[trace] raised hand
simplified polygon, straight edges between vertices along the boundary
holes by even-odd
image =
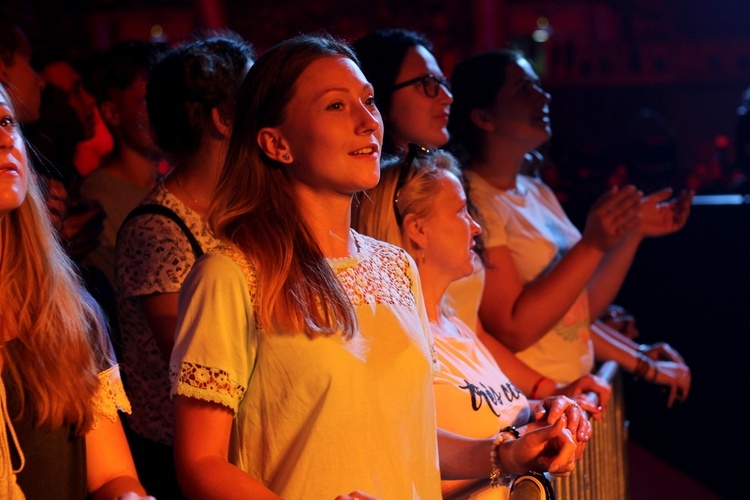
[[[603,251],[608,250],[619,243],[625,234],[638,225],[641,206],[642,193],[633,186],[629,185],[620,189],[613,187],[598,199],[591,208],[587,217],[586,225],[581,239],[588,242]]]
[[[638,225],[638,231],[646,237],[657,237],[673,233],[683,228],[689,217],[692,200],[694,195],[693,191],[684,191],[675,199],[670,199],[672,192],[671,188],[665,188],[651,194],[643,199],[640,212],[640,221]]]

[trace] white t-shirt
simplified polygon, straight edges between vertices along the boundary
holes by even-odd
[[[402,249],[352,232],[359,250],[350,258],[328,260],[356,309],[360,331],[350,341],[337,334],[312,339],[302,333],[270,331],[257,327],[254,313],[255,271],[238,251],[224,247],[197,260],[180,293],[177,335],[170,368],[174,394],[220,403],[235,412],[229,454],[230,461],[285,499],[330,499],[357,489],[382,499],[440,499],[440,484],[432,378],[437,368],[418,278],[413,260]]]
[[[457,434],[475,438],[485,438],[493,436],[501,429],[510,425],[519,427],[527,424],[530,418],[529,402],[523,392],[513,385],[498,365],[491,354],[466,324],[455,316],[450,320],[457,327],[458,335],[454,337],[445,337],[434,335],[435,348],[440,365],[440,371],[435,378],[434,385],[438,427]],[[469,498],[503,499],[509,497],[508,487],[494,488],[487,487],[477,492]],[[460,481],[443,481],[443,490],[446,494],[466,482]]]
[[[508,246],[522,282],[526,284],[546,273],[580,240],[580,233],[567,217],[552,191],[539,180],[523,175],[517,175],[515,189],[511,191],[497,189],[469,169],[466,174],[471,186],[471,196],[483,219],[483,235],[486,248]],[[567,384],[590,372],[594,363],[594,354],[590,331],[590,318],[587,293],[585,288],[577,300],[561,320],[543,338],[528,348],[517,353],[518,357],[536,370],[562,384]],[[484,286],[494,286],[488,282]]]

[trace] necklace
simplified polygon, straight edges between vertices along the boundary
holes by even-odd
[[[181,182],[181,181],[180,177],[177,177],[176,182],[177,184],[184,193],[188,195],[188,196],[194,203],[199,210],[200,208],[200,212],[204,213],[207,211],[206,210],[200,202],[185,188]]]

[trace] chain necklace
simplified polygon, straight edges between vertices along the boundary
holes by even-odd
[[[207,211],[203,206],[183,185],[179,176],[178,176],[176,180],[177,185],[178,185],[183,192],[188,195],[188,196],[200,210],[200,212],[205,213]]]

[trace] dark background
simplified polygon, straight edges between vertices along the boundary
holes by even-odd
[[[700,194],[711,192],[746,192],[745,187],[729,187],[727,180],[735,168],[736,114],[742,93],[750,84],[750,2],[744,0],[554,0],[353,1],[325,0],[223,1],[129,0],[4,0],[30,36],[35,51],[62,50],[85,72],[88,60],[117,40],[157,36],[175,44],[196,27],[231,27],[254,44],[259,53],[287,36],[324,29],[351,40],[377,27],[400,27],[421,30],[435,42],[435,53],[447,75],[458,60],[476,51],[507,45],[521,48],[535,61],[546,89],[552,93],[551,111],[554,135],[547,148],[549,163],[557,169],[558,189],[574,222],[580,225],[587,206],[602,192],[616,165],[625,163],[627,127],[632,117],[645,106],[663,115],[674,131],[676,163],[669,181],[679,190],[694,172],[712,171],[721,178],[710,188],[691,177]],[[748,378],[745,371],[750,343],[750,264],[750,207],[743,205],[695,206],[687,226],[679,234],[644,242],[617,301],[635,313],[643,342],[666,340],[682,353],[693,370],[693,385],[689,400],[667,411],[665,394],[658,388],[626,378],[626,401],[631,438],[728,499],[745,490],[743,473],[748,464],[745,412]],[[547,19],[544,42],[534,41],[534,33]]]

